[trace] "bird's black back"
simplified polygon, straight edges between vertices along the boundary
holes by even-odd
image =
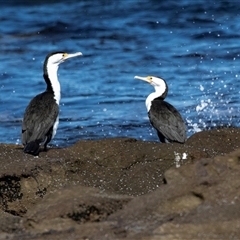
[[[149,118],[151,123],[156,130],[158,131],[158,135],[160,139],[160,141],[164,142],[164,138],[168,140],[170,142],[177,142],[184,143],[186,140],[186,126],[179,112],[172,105],[165,101],[160,97],[153,100],[152,103],[151,107],[148,113]]]
[[[57,118],[59,111],[59,107],[55,100],[52,92],[47,91],[38,95],[31,100],[25,111],[22,126],[22,140],[23,146],[30,142],[34,141],[43,142],[46,138],[49,131],[53,126]]]

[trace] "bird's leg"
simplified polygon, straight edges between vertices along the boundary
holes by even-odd
[[[47,144],[51,141],[52,135],[48,135],[46,140],[44,144],[44,151],[47,152]]]
[[[47,152],[47,143],[45,143],[44,146],[44,151]]]
[[[159,131],[157,132],[160,142],[165,143],[166,143],[166,139]]]

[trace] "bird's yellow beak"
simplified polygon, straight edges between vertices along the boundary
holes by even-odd
[[[74,57],[80,56],[83,55],[81,52],[75,52],[77,53],[67,54],[69,53],[64,53],[63,56],[64,60]]]
[[[139,76],[136,76],[133,78],[145,81],[151,84],[152,82],[152,76],[143,77]]]

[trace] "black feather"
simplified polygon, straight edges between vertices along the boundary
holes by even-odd
[[[179,112],[170,104],[162,99],[162,97],[160,97],[153,100],[149,111],[148,114],[150,121],[154,128],[157,130],[159,138],[161,142],[166,142],[167,139],[170,142],[176,142],[183,143],[187,140],[186,133],[186,126]]]
[[[27,145],[32,146],[37,148],[37,144],[44,143],[44,149],[46,150],[48,144],[52,138],[53,128],[54,124],[56,121],[59,111],[59,107],[54,98],[54,96],[51,92],[47,91],[40,94],[33,98],[26,109],[23,120],[22,127],[22,142],[26,149],[31,149],[31,147],[27,147]],[[29,153],[33,150],[25,152]]]
[[[24,153],[33,154],[31,155],[37,156],[39,154],[40,146],[38,141],[32,141],[28,143],[27,143],[24,148],[24,150],[23,148]]]

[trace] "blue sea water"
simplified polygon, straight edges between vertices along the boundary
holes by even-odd
[[[0,44],[1,48],[0,61],[0,142],[21,144],[21,124],[24,111],[30,100],[39,93],[45,90],[45,83],[42,77],[42,67],[45,57],[49,52],[63,50],[69,52],[81,51],[84,56],[67,61],[59,66],[59,77],[62,93],[59,130],[51,144],[63,147],[70,145],[81,139],[100,139],[114,137],[131,137],[147,141],[158,141],[156,133],[149,122],[145,106],[145,98],[153,91],[153,87],[141,81],[133,79],[135,75],[145,76],[150,75],[160,76],[168,82],[169,92],[166,100],[178,109],[186,121],[188,130],[188,137],[194,133],[202,130],[225,126],[239,126],[240,60],[240,3],[236,1],[180,0],[176,1],[140,0],[110,1],[104,0],[94,1],[84,0],[40,1],[0,0]]]

